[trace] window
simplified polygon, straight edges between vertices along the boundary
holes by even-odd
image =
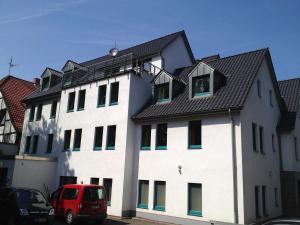
[[[85,100],[86,90],[80,90],[79,93],[78,99],[78,103],[77,110],[79,111],[84,110],[85,104]]]
[[[202,75],[204,76],[193,77],[192,80],[192,97],[199,96],[201,96],[209,94],[210,90],[210,75]]]
[[[116,83],[112,83],[110,89],[111,87],[110,94],[110,105],[117,105],[118,103],[119,87],[119,82],[114,82]]]
[[[272,149],[274,153],[276,151],[275,144],[275,136],[276,135],[272,134]]]
[[[115,148],[116,132],[116,125],[112,125],[107,127],[107,138],[106,149],[109,150],[114,150]]]
[[[94,145],[94,150],[101,150],[102,148],[103,131],[103,127],[95,127]]]
[[[139,208],[148,209],[148,203],[149,187],[149,181],[145,180],[139,180],[139,190],[138,195],[139,193],[138,198],[138,205],[137,207]]]
[[[202,216],[202,186],[201,184],[189,183],[188,186],[188,215],[195,216]]]
[[[157,84],[155,87],[156,92],[156,96],[157,102],[165,102],[170,100],[169,91],[169,83],[166,83],[162,84]]]
[[[27,136],[26,138],[25,149],[25,153],[29,153],[30,151],[31,140],[31,136]]]
[[[155,181],[154,186],[154,210],[163,211],[165,211],[165,207],[166,189],[166,182],[164,181]]]
[[[5,123],[5,121],[6,117],[5,119],[6,115],[6,109],[2,109],[1,111],[0,109],[0,124],[2,127]]]
[[[99,178],[94,178],[93,176],[90,180],[90,184],[99,185]]]
[[[141,139],[141,149],[144,150],[150,150],[151,142],[151,125],[144,125],[142,126]]]
[[[60,180],[59,185],[60,186],[67,184],[76,184],[77,182],[77,177],[71,176],[60,176]]]
[[[264,137],[263,130],[264,132],[264,130],[262,126],[260,126],[259,129],[259,136],[260,150],[261,154],[265,154],[264,149],[264,139],[263,141]]]
[[[53,101],[51,107],[50,118],[55,118],[56,117],[57,105],[57,101]]]
[[[202,148],[201,137],[201,120],[197,120],[199,121],[191,121],[189,122],[188,135],[189,140],[188,141],[189,145],[188,146],[189,149],[200,149]]]
[[[100,87],[99,85],[98,92],[98,99],[97,106],[99,107],[103,107],[105,106],[106,98],[106,92],[107,86],[105,85],[101,85]]]
[[[32,154],[36,154],[37,152],[38,143],[39,137],[38,135],[34,135],[33,141]]]
[[[81,143],[82,129],[75,129],[74,142],[73,151],[80,151]]]
[[[79,190],[74,188],[67,188],[69,189],[65,189],[62,196],[62,199],[67,200],[76,200],[79,192]]]
[[[261,97],[261,85],[260,80],[257,80],[257,93],[258,97],[262,98]]]
[[[69,92],[68,103],[67,112],[72,112],[74,111],[75,97],[75,92],[71,92],[70,94]]]
[[[32,105],[30,110],[29,121],[33,121],[34,120],[35,112],[35,105]]]
[[[157,125],[156,136],[156,149],[159,150],[166,150],[167,148],[167,124],[159,124]]]
[[[51,153],[52,152],[53,140],[53,134],[48,134],[47,149],[46,153]]]
[[[273,107],[273,95],[272,90],[269,90],[269,96],[270,106]]]
[[[64,149],[62,150],[66,151],[69,151],[70,149],[71,134],[71,130],[65,130],[64,137]]]
[[[255,204],[256,218],[260,218],[260,214],[259,199],[259,186],[255,186]]]
[[[256,152],[258,152],[257,147],[257,125],[254,123],[252,123],[252,136],[253,150]]]
[[[294,137],[294,145],[295,157],[296,161],[299,161],[298,149],[297,144],[297,137]]]
[[[41,86],[42,91],[45,90],[49,89],[50,83],[50,77],[45,77],[44,79],[43,77],[42,84],[42,88]]]
[[[105,189],[107,204],[109,206],[111,206],[111,202],[112,190],[112,179],[106,178],[103,181],[103,185]]]
[[[36,121],[41,120],[42,114],[43,105],[41,104],[38,105],[38,106],[36,118]]]
[[[262,200],[263,214],[265,216],[267,216],[266,201],[266,186],[262,186]]]
[[[275,206],[278,207],[279,206],[278,201],[278,189],[276,188],[274,188],[274,194]]]

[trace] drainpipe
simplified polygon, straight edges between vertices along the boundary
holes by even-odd
[[[231,109],[228,109],[228,112],[231,123],[231,135],[232,153],[232,158],[233,176],[233,193],[234,211],[234,223],[237,224],[239,223],[238,210],[238,206],[237,181],[237,169],[236,150],[236,139],[235,128],[234,119],[232,115]]]

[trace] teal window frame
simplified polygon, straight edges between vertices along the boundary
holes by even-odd
[[[27,136],[26,139],[25,147],[24,152],[24,153],[29,154],[30,153],[31,141],[32,137],[31,136]]]
[[[111,106],[118,105],[119,99],[119,82],[113,82],[115,83],[111,83],[110,88],[110,99],[109,106]],[[113,100],[113,95],[115,95],[114,97],[116,97],[116,99],[114,99]],[[115,91],[116,93],[113,92]]]
[[[106,95],[107,89],[107,85],[105,84],[106,85],[102,85],[98,87],[98,93],[97,106],[98,108],[103,107],[105,107],[106,101]],[[102,103],[101,100],[103,97],[104,99],[104,100]]]
[[[52,102],[50,115],[50,119],[55,119],[56,118],[57,108],[58,101],[56,100]]]
[[[203,198],[202,189],[202,184],[198,183],[188,183],[188,210],[187,214],[190,216],[202,217],[203,215],[202,209],[201,211],[197,210],[191,209],[191,203],[192,199],[194,199],[191,195],[191,190],[192,186],[200,186],[201,190],[201,209],[202,207]]]
[[[167,150],[167,144],[168,134],[167,134],[168,129],[168,125],[167,123],[163,123],[161,124],[157,124],[156,131],[156,148],[154,149],[159,150]],[[165,138],[166,139],[165,142],[166,142],[165,145],[160,145],[163,144],[159,142],[164,142],[164,140],[160,140],[160,138]],[[161,129],[165,127],[166,130],[164,135],[166,136],[164,137],[163,137],[163,133],[160,133],[165,131],[161,130]]]
[[[40,121],[42,117],[43,105],[44,104],[39,104],[37,108],[36,121]]]
[[[76,92],[70,92],[68,95],[68,101],[67,108],[67,112],[74,112],[75,104]],[[72,99],[72,103],[71,105],[71,101]],[[72,108],[71,106],[72,104]]]
[[[146,209],[148,209],[149,199],[149,181],[147,180],[139,180],[138,183],[138,197],[137,208]],[[146,202],[142,202],[141,197],[142,199],[142,191],[141,186],[142,188],[142,183],[147,184],[148,186],[147,195],[144,197],[147,197],[147,204]]]
[[[64,143],[63,152],[66,152],[71,150],[70,143],[71,145],[71,139],[72,131],[70,130],[65,130],[64,135]],[[66,141],[67,138],[67,143]]]
[[[35,114],[35,110],[36,106],[34,105],[32,105],[30,109],[29,118],[29,122],[32,122],[34,120]]]
[[[151,149],[151,127],[152,129],[151,125],[142,125],[141,130],[141,150],[149,150]],[[149,140],[146,139],[148,138],[144,136],[144,132],[145,132],[149,132],[149,130],[147,131],[148,130],[146,129],[150,129],[150,131]],[[149,143],[147,144],[144,142],[148,141]]]
[[[82,134],[82,130],[81,128],[79,129],[75,129],[74,136],[73,147],[73,151],[80,151],[81,146]]]
[[[164,181],[155,181],[154,184],[154,191],[153,210],[158,211],[165,211],[166,199],[166,182]],[[165,193],[164,205],[158,204],[157,203],[157,184],[160,184],[158,183],[162,184],[163,182],[164,186],[165,190],[164,189]]]
[[[85,102],[86,94],[86,90],[84,89],[85,90],[80,90],[78,96],[77,107],[77,111],[83,111],[85,108]]]
[[[53,134],[48,134],[47,143],[47,148],[46,153],[49,154],[52,152],[53,146],[53,138],[54,138]]]
[[[106,193],[105,191],[106,195],[106,200],[107,206],[111,206],[111,202],[112,192],[113,179],[109,178],[104,178],[103,181],[103,185],[105,189]]]
[[[32,150],[31,154],[36,154],[37,152],[38,145],[39,139],[39,135],[34,135],[33,137],[33,141]]]
[[[188,128],[188,149],[191,150],[202,149],[202,121],[200,120],[196,120],[192,121],[189,121]],[[193,130],[193,126],[198,125],[200,124],[200,144],[195,144],[191,142],[193,142],[193,138],[192,137],[193,133],[191,132],[195,132]],[[196,127],[195,129],[197,129]]]
[[[116,129],[117,129],[116,125],[111,125],[107,127],[107,131],[106,144],[106,150],[115,150],[116,134]],[[109,144],[110,140],[112,134],[114,134],[114,136],[112,140],[114,140],[111,142],[114,142],[113,145],[110,143]],[[112,132],[114,133],[111,133]]]
[[[93,150],[96,151],[102,150],[103,138],[103,126],[98,126],[100,127],[95,127],[94,138],[94,143]],[[97,139],[98,138],[99,138],[99,139],[101,143],[98,147],[98,144],[96,147]],[[102,137],[98,137],[97,138],[97,134],[101,136]],[[99,132],[101,133],[98,133]]]
[[[192,77],[192,97],[202,96],[206,96],[211,95],[210,86],[210,74],[206,74],[204,75]],[[209,84],[209,89],[208,91],[200,92],[196,92],[195,89],[196,81],[198,80],[202,80],[207,78],[208,76]]]
[[[159,103],[169,102],[170,100],[170,84],[168,81],[167,83],[157,84],[155,86],[155,92],[156,98],[156,102]],[[167,95],[165,96],[160,96],[160,90],[165,88],[167,89],[164,93]]]

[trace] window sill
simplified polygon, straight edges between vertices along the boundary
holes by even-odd
[[[157,205],[158,206],[154,206],[153,210],[157,211],[161,211],[165,212],[165,206],[161,206]]]
[[[156,150],[167,150],[167,146],[156,146]]]
[[[202,149],[202,145],[189,145],[188,149],[191,150]]]
[[[142,146],[140,150],[148,151],[147,150],[149,151],[151,149],[150,146]]]
[[[112,102],[108,105],[111,106],[119,105],[118,104],[118,102]]]
[[[55,116],[51,116],[50,119],[55,119],[57,117]]]
[[[94,151],[101,151],[102,149],[102,147],[94,147]]]
[[[80,151],[80,148],[74,148],[73,151]]]
[[[97,108],[100,108],[105,107],[105,104],[104,104],[97,105]]]
[[[70,110],[67,110],[67,113],[74,112],[74,109]]]
[[[202,97],[209,96],[212,94],[209,92],[205,92],[201,93],[195,93],[194,92],[193,97]]]
[[[188,210],[188,215],[191,216],[193,216],[202,217],[202,212],[201,211],[191,210],[189,212]]]
[[[41,121],[41,118],[37,119],[35,120],[37,121]]]
[[[136,207],[143,209],[148,209],[148,204],[138,204],[138,206]]]
[[[115,146],[108,146],[107,145],[106,150],[115,150]]]
[[[169,97],[168,99],[159,99],[155,102],[158,103],[165,103],[170,102],[170,101]]]
[[[32,120],[27,121],[29,122],[33,122],[33,118]]]
[[[83,108],[78,108],[77,111],[83,111],[85,109]]]

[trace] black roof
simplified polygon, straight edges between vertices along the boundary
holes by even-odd
[[[178,37],[181,36],[183,39],[192,61],[194,62],[195,60],[191,49],[185,33],[184,31],[180,31],[140,44],[120,51],[119,50],[118,57],[124,56],[131,54],[138,58],[145,59],[159,54],[173,41]],[[79,85],[90,81],[95,78],[95,73],[91,73],[92,69],[91,68],[97,67],[97,64],[112,59],[112,56],[106,55],[101,57],[91,60],[80,63],[79,65],[86,67],[90,67],[91,70],[88,71],[79,69],[72,72],[72,76],[76,78],[74,83]],[[62,84],[54,86],[46,91],[40,91],[40,88],[28,96],[23,99],[23,103],[24,102],[34,101],[59,95],[62,89]],[[97,78],[101,80],[101,77]]]
[[[300,98],[300,78],[296,78],[294,79],[279,81],[278,83],[281,95],[285,103],[287,111],[283,112],[278,128],[282,130],[287,130],[294,129],[296,119],[297,111],[299,106]]]
[[[187,84],[183,92],[175,97],[171,102],[162,104],[149,103],[137,114],[132,118],[136,121],[143,121],[168,118],[172,117],[185,116],[196,114],[202,114],[218,112],[224,112],[229,109],[234,110],[240,110],[243,106],[249,91],[256,75],[265,56],[269,63],[273,71],[273,67],[271,63],[269,50],[265,48],[232,56],[222,58],[214,57],[216,58],[205,63],[225,75],[226,79],[226,84],[217,91],[213,96],[194,99],[189,99],[189,88],[188,75],[197,64],[190,67],[182,68],[173,74],[177,76]],[[273,74],[274,78],[273,80],[276,81],[275,74]],[[278,94],[278,99],[281,99]]]

